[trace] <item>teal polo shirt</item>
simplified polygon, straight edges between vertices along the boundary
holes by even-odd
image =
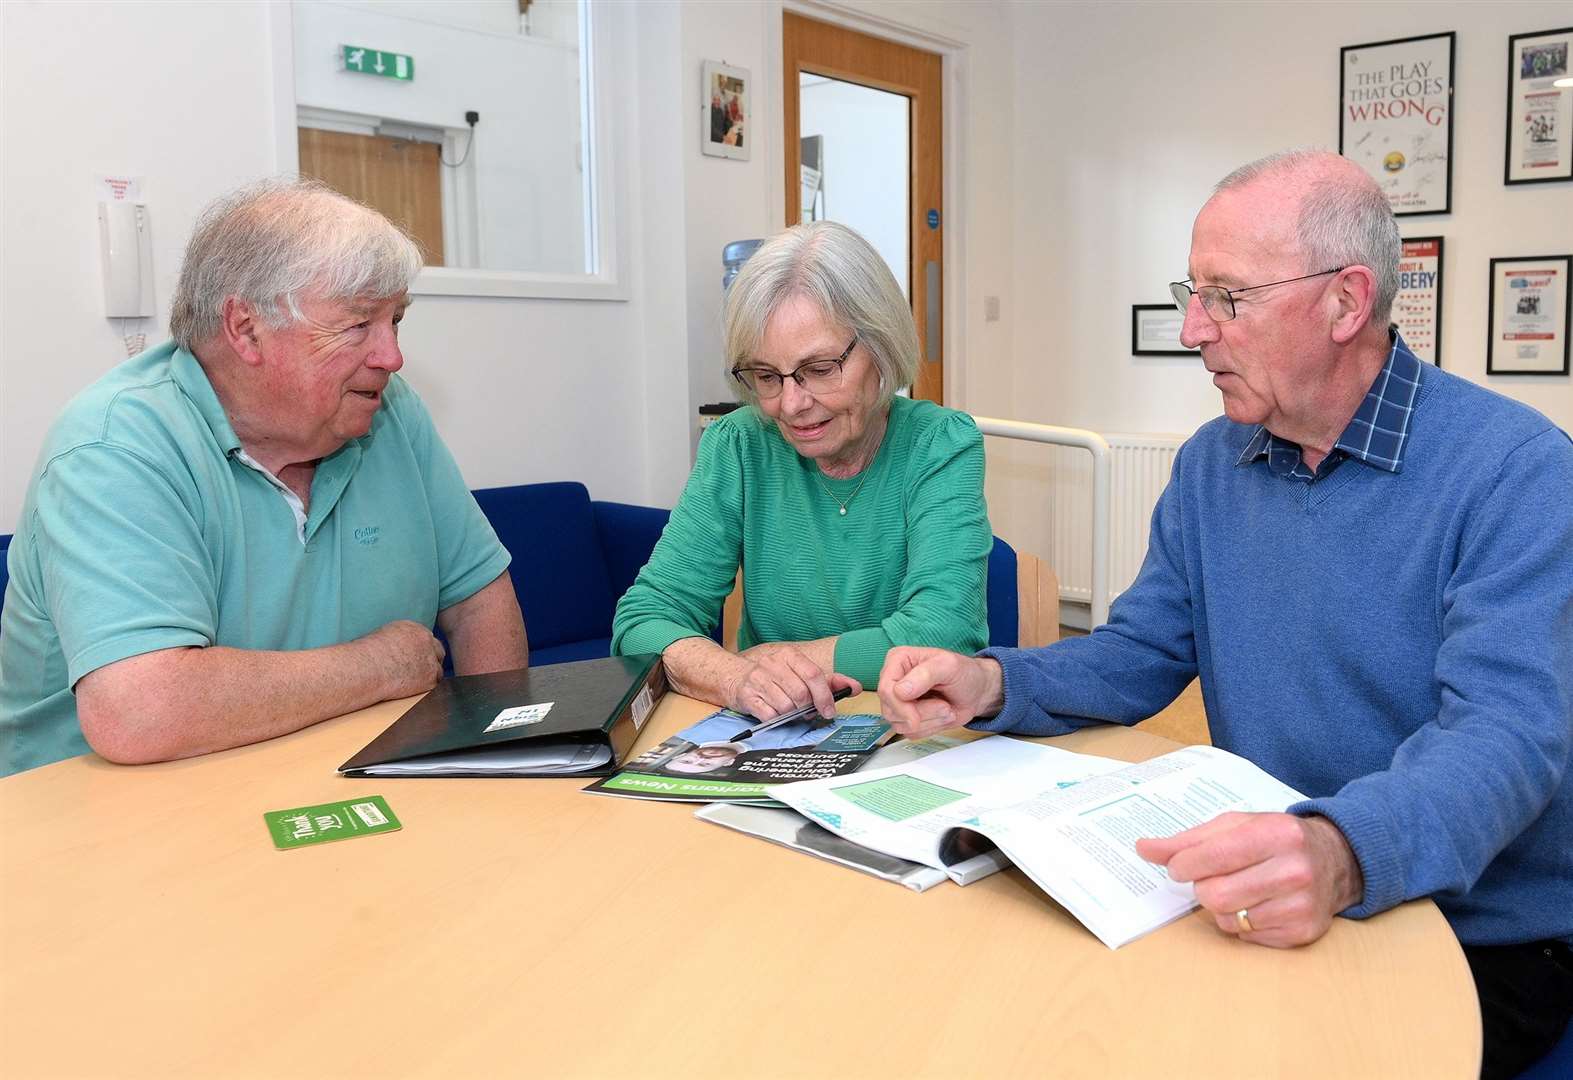
[[[88,672],[128,657],[171,647],[219,645],[254,650],[304,650],[350,641],[399,618],[433,626],[437,613],[473,595],[505,571],[510,558],[471,495],[417,394],[394,375],[367,436],[347,442],[315,469],[308,515],[301,523],[274,479],[249,462],[204,371],[191,354],[169,342],[124,362],[69,403],[46,438],[9,553],[10,586],[0,621],[0,775],[86,752],[71,688]]]

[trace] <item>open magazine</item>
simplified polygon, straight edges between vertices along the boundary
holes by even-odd
[[[861,768],[890,734],[890,727],[877,715],[839,715],[826,722],[815,715],[791,722],[762,724],[745,715],[724,708],[673,735],[655,747],[627,761],[620,771],[585,788],[586,792],[644,799],[686,802],[738,802],[779,807],[765,790],[772,785],[843,775]]]
[[[972,858],[990,841],[1040,887],[1113,949],[1185,915],[1197,906],[1192,886],[1169,881],[1164,869],[1141,858],[1134,849],[1137,838],[1170,836],[1229,811],[1281,811],[1304,797],[1246,760],[1213,747],[1195,745],[1140,763],[1099,771],[1084,764],[1085,755],[1000,736],[991,736],[910,762],[862,773],[771,788],[768,794],[853,843],[939,870]]]
[[[831,831],[791,809],[714,802],[694,812],[698,818],[922,892],[948,880],[964,887],[1010,866],[1010,860],[995,846],[985,843],[986,849],[936,868],[857,844]],[[918,740],[896,740],[876,750],[862,772],[905,764],[965,744],[953,736],[937,735]],[[1070,754],[1063,777],[1091,775],[1125,766],[1125,762],[1089,755]]]

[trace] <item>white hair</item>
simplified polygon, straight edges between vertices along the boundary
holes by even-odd
[[[188,350],[219,332],[224,302],[232,295],[247,303],[268,326],[281,327],[302,320],[301,297],[308,292],[326,300],[394,296],[405,291],[423,264],[419,246],[400,228],[378,212],[340,194],[319,181],[299,178],[274,178],[251,184],[212,203],[201,215],[188,243],[172,305],[169,329],[178,344]]]
[[[1314,175],[1301,201],[1295,231],[1305,271],[1312,273],[1350,265],[1361,265],[1373,271],[1377,284],[1371,320],[1386,326],[1398,288],[1398,268],[1403,243],[1388,198],[1372,178],[1351,169],[1330,170],[1330,152],[1311,149],[1291,149],[1272,154],[1235,169],[1215,186],[1217,193],[1304,170]]]
[[[745,263],[729,288],[723,312],[726,367],[750,364],[771,318],[787,299],[800,295],[813,301],[825,316],[852,329],[873,358],[880,375],[880,407],[886,406],[897,390],[912,385],[918,374],[919,342],[911,310],[883,257],[856,231],[836,222],[822,221],[791,227],[763,243]],[[740,387],[746,399],[758,404],[747,385]]]

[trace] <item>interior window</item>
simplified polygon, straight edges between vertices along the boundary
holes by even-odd
[[[293,6],[295,87],[301,174],[318,178],[403,224],[425,248],[428,265],[487,270],[595,274],[593,179],[585,147],[593,144],[587,108],[588,52],[584,0],[296,0]]]

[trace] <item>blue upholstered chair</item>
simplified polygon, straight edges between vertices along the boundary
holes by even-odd
[[[532,665],[609,656],[612,616],[616,603],[647,560],[668,519],[667,510],[590,499],[586,486],[573,482],[556,482],[476,490],[474,496],[513,558],[509,571],[525,618]]]
[[[1038,557],[1016,552],[1008,543],[996,536],[988,560],[986,588],[988,615],[988,642],[989,646],[1030,647],[1045,645],[1059,639],[1059,602],[1057,577]],[[726,602],[720,641],[729,648],[734,648],[741,609],[741,584],[740,580]]]
[[[1573,1077],[1573,1024],[1569,1024],[1557,1045],[1544,1057],[1520,1074],[1517,1080],[1568,1080]]]
[[[1049,567],[1034,555],[1017,553],[1007,542],[996,535],[988,562],[987,599],[990,646],[1019,647],[1038,647],[1059,639],[1059,599],[1057,578]]]
[[[8,582],[8,549],[12,536],[8,534],[0,534],[0,611],[3,611],[4,597]]]

